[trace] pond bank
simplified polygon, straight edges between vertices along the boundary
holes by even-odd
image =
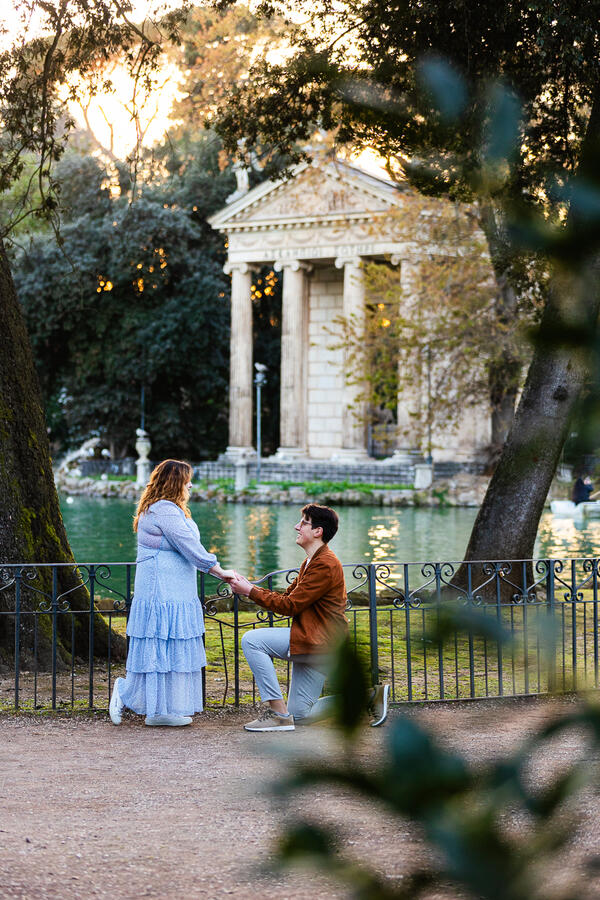
[[[329,482],[292,485],[283,485],[277,482],[250,486],[241,491],[236,491],[232,484],[223,484],[224,479],[199,486],[194,485],[190,498],[191,502],[213,502],[251,504],[298,505],[308,499],[335,506],[431,507],[448,506],[478,507],[481,503],[489,480],[486,476],[459,473],[453,477],[435,482],[426,490],[415,490],[412,486],[384,487],[374,485],[350,484],[342,488]],[[59,472],[56,476],[57,489],[67,495],[126,499],[135,501],[140,493],[133,480],[102,477],[78,477]]]
[[[276,482],[249,486],[241,491],[235,491],[233,484],[223,483],[225,479],[193,486],[190,502],[205,502],[280,505],[298,505],[310,500],[332,506],[431,507],[480,507],[489,481],[488,476],[460,472],[450,478],[435,480],[428,489],[416,490],[411,486],[384,487],[375,485],[351,484],[342,487],[330,482],[287,485]],[[125,499],[135,501],[140,493],[133,480],[105,477],[78,477],[58,471],[55,479],[58,490],[67,495]],[[546,503],[547,507],[551,499],[568,497],[569,485],[555,481]]]

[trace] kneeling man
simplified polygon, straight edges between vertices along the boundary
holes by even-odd
[[[342,564],[327,545],[338,530],[338,517],[335,511],[325,506],[310,503],[302,509],[301,519],[295,526],[297,543],[306,553],[297,578],[282,594],[254,586],[244,576],[237,576],[230,584],[235,593],[248,596],[257,604],[277,614],[292,617],[291,628],[278,627],[260,628],[246,632],[242,639],[242,648],[252,671],[261,697],[269,706],[258,719],[244,726],[246,730],[261,732],[294,730],[296,724],[306,724],[324,717],[331,702],[331,697],[319,699],[326,677],[330,655],[335,644],[347,635],[346,592]],[[283,699],[272,658],[289,659],[293,665],[287,706]]]

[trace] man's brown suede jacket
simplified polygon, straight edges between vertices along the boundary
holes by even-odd
[[[315,552],[311,559],[305,559],[300,568],[298,576],[283,594],[253,586],[248,596],[259,605],[280,615],[288,615],[292,617],[290,640],[290,656],[321,654],[327,655],[335,642],[347,634],[348,622],[345,615],[346,593],[342,564],[327,545],[323,544]]]

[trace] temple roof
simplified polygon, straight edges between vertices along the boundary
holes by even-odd
[[[324,162],[302,163],[295,167],[288,178],[263,182],[221,209],[208,220],[214,229],[228,232],[287,226],[368,220],[402,205],[402,188],[387,180],[376,177],[359,167],[338,159],[330,159]]]

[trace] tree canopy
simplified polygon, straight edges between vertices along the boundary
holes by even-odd
[[[149,191],[130,206],[125,198],[110,199],[109,192],[101,187],[107,175],[91,157],[64,156],[57,177],[62,179],[61,199],[68,206],[70,196],[76,197],[76,213],[69,211],[61,228],[62,245],[58,248],[53,234],[35,236],[27,249],[15,254],[14,277],[26,318],[41,382],[52,412],[52,437],[73,444],[97,433],[110,445],[115,455],[122,455],[132,443],[140,414],[140,387],[146,387],[147,423],[157,456],[215,454],[226,442],[227,413],[224,401],[227,391],[229,316],[226,277],[222,271],[222,258],[205,245],[201,228],[179,205],[163,203],[163,194]],[[222,196],[231,188],[230,177],[212,172],[213,185],[220,180]],[[218,201],[218,189],[213,189],[212,199]],[[207,198],[197,194],[198,205]]]
[[[531,259],[548,266],[548,290],[533,358],[517,412],[471,537],[467,559],[531,557],[538,521],[578,400],[593,371],[593,343],[600,300],[596,255],[600,233],[598,161],[600,157],[600,4],[519,0],[504,4],[458,0],[442,5],[434,1],[388,5],[375,0],[350,0],[335,5],[325,2],[293,4],[306,18],[292,29],[296,52],[277,65],[260,60],[247,83],[232,89],[217,127],[229,150],[248,155],[260,147],[300,160],[316,126],[333,131],[337,142],[377,147],[393,176],[407,179],[422,192],[477,201],[498,285],[497,319],[501,323],[515,315],[522,274],[527,285]],[[517,362],[509,350],[489,378],[493,392],[499,389]],[[264,14],[292,12],[290,4],[266,0]]]
[[[219,129],[232,153],[242,132],[248,149],[260,143],[301,159],[316,125],[335,132],[337,143],[376,147],[392,171],[412,179],[421,189],[470,197],[510,195],[540,202],[540,192],[553,188],[545,199],[559,199],[561,186],[577,164],[599,73],[598,44],[600,4],[519,0],[504,4],[452,0],[441,9],[434,0],[389,5],[378,0],[351,0],[337,4],[300,2],[293,5],[305,22],[291,30],[296,52],[278,64],[259,59],[247,81],[234,87],[220,116]],[[267,15],[291,13],[291,7],[283,0],[261,5]]]
[[[76,96],[80,78],[95,86],[102,81],[102,61],[118,52],[136,79],[143,79],[157,63],[164,39],[175,39],[179,14],[157,15],[155,19],[138,25],[129,18],[132,4],[101,0],[91,4],[85,0],[18,0],[16,10],[21,14],[23,29],[0,54],[0,191],[6,191],[28,176],[17,206],[2,204],[3,219],[0,223],[0,330],[3,336],[3,352],[0,356],[0,490],[3,500],[0,510],[0,562],[5,563],[74,563],[61,518],[53,477],[41,393],[22,312],[17,299],[8,258],[2,240],[31,211],[56,225],[57,195],[53,168],[62,155],[72,124],[60,95],[60,85]],[[89,608],[89,599],[74,565],[60,566],[55,587],[59,594],[67,594],[72,609]],[[75,624],[74,642],[65,618],[59,624],[62,653],[84,654],[90,634],[80,618]],[[2,616],[4,623],[0,633],[0,652],[14,652],[9,616]],[[49,596],[53,590],[50,569],[39,569],[36,588]],[[99,617],[95,624],[98,651],[108,639],[108,628]],[[24,632],[21,647],[24,653],[32,651],[33,631]],[[42,658],[52,636],[39,634],[39,650]],[[23,596],[23,610],[37,603],[39,595]],[[39,29],[33,37],[27,30],[32,19]],[[7,593],[0,601],[5,609]]]

